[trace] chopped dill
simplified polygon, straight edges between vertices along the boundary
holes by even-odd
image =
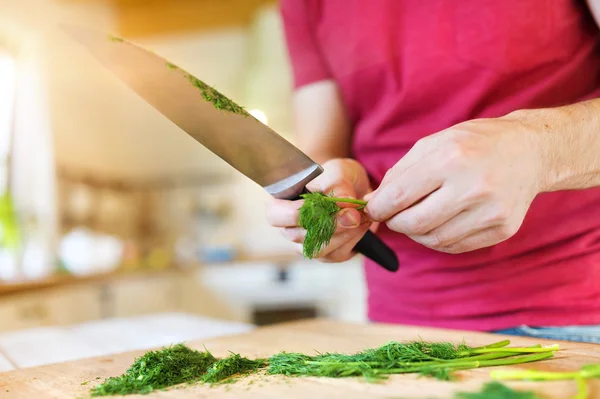
[[[230,382],[234,382],[229,378],[238,374],[242,374],[258,370],[266,365],[266,360],[264,359],[251,360],[247,358],[240,356],[240,354],[232,353],[232,355],[226,358],[219,360],[213,364],[203,376],[202,381],[207,383]]]
[[[246,117],[250,115],[242,106],[240,106],[212,87],[200,80],[189,74],[185,74],[185,76],[193,86],[199,89],[203,98],[207,101],[211,102],[217,109],[234,113],[246,116]]]
[[[91,396],[123,395],[140,393],[145,394],[149,393],[156,389],[160,389],[197,379],[203,375],[216,360],[211,353],[193,350],[182,344],[155,351],[150,351],[135,360],[132,366],[121,376],[108,378],[102,383],[93,388],[91,392]]]
[[[108,38],[111,42],[121,43],[124,42],[124,39],[111,35],[109,35]]]
[[[165,64],[168,69],[175,70],[179,68],[176,65],[169,62],[165,62],[167,63]]]

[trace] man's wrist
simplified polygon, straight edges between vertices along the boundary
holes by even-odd
[[[532,172],[536,174],[536,180],[538,184],[537,190],[539,193],[543,192],[552,191],[557,181],[556,163],[557,157],[553,155],[556,145],[554,137],[559,117],[555,109],[526,109],[514,111],[504,117],[514,122],[520,127],[519,136],[522,140],[519,144],[527,148],[535,166]]]
[[[599,132],[600,124],[600,99],[560,107],[514,111],[507,118],[518,120],[525,132],[527,143],[531,144],[532,152],[538,166],[539,192],[549,192],[562,190],[583,189],[600,185],[600,166],[597,155],[600,150]]]

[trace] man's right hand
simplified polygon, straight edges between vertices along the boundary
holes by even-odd
[[[361,199],[367,194],[372,191],[366,171],[357,161],[347,158],[331,159],[323,164],[324,172],[307,185],[307,189],[312,192],[320,192],[326,194],[333,192],[336,197],[341,197]],[[343,209],[337,215],[337,229],[332,238],[329,245],[323,249],[317,258],[325,262],[341,262],[351,259],[355,254],[353,249],[370,227],[376,227],[360,212],[356,210],[352,204],[338,203]],[[296,244],[298,253],[302,253],[302,245],[306,231],[298,226],[299,210],[303,203],[303,200],[293,201],[273,199],[267,206],[267,219],[272,226],[279,228],[284,237]]]

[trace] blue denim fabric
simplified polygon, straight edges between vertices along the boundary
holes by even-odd
[[[547,339],[558,340],[593,343],[600,343],[600,325],[573,326],[557,327],[531,327],[523,325],[515,328],[493,331],[493,333]]]

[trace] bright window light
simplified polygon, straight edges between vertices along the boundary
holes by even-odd
[[[16,67],[14,58],[8,55],[0,52],[0,193],[3,193],[6,188],[7,175],[6,164],[10,149],[10,140],[13,121],[15,96],[16,76]]]
[[[262,123],[266,125],[268,124],[268,119],[266,115],[263,111],[256,109],[252,109],[254,110],[250,110],[249,113]]]

